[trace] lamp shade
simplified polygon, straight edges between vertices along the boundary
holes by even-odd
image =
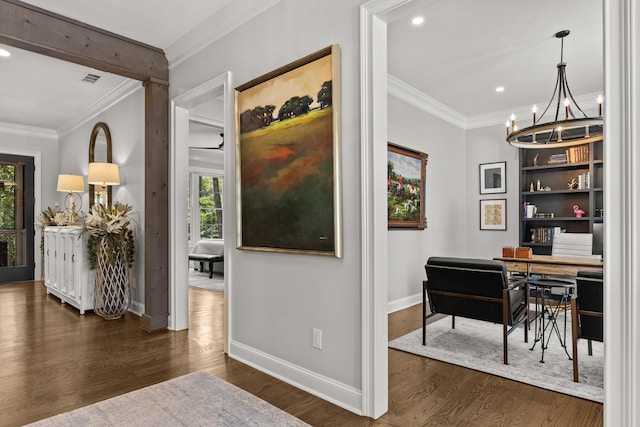
[[[120,184],[119,169],[118,164],[98,162],[89,163],[88,174],[88,184],[99,185],[103,187]]]
[[[77,192],[84,192],[84,177],[81,175],[77,175],[61,174],[58,176],[57,187],[57,191],[64,192],[72,193]]]

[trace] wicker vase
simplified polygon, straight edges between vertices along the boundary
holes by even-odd
[[[100,248],[97,259],[95,274],[94,312],[107,320],[118,319],[128,310],[130,302],[130,270],[123,256],[119,256],[124,252],[113,247],[113,243],[106,239],[102,239],[100,243]]]

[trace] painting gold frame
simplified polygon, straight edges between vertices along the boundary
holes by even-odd
[[[428,159],[428,154],[389,142],[387,158],[388,166],[387,189],[388,229],[417,229],[422,230],[427,227],[427,219],[425,213],[426,194],[425,189],[426,168]]]
[[[332,45],[239,86],[235,90],[236,172],[237,214],[237,248],[249,250],[312,254],[342,257],[340,109],[340,45]]]

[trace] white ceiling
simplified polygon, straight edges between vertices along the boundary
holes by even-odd
[[[574,96],[602,93],[603,87],[603,59],[602,0],[538,0],[534,1],[494,0],[414,0],[407,6],[394,11],[388,17],[388,73],[468,118],[537,104],[540,109],[551,99],[557,74],[556,64],[560,61],[560,42],[553,36],[556,32],[567,29],[571,31],[564,44],[564,58],[569,85]],[[416,15],[422,15],[426,20],[420,27],[413,26],[409,21]],[[503,93],[494,92],[497,86],[506,87]]]
[[[414,0],[388,14],[388,69],[390,76],[451,109],[467,119],[536,104],[542,108],[551,96],[560,54],[560,44],[553,33],[568,28],[572,32],[565,40],[565,58],[569,83],[575,96],[601,93],[603,87],[602,44],[602,0],[538,0],[534,2],[507,0]],[[109,101],[118,91],[131,90],[131,86],[140,84],[101,71],[102,78],[93,85],[79,81],[84,74],[95,70],[0,45],[13,53],[11,58],[0,58],[0,122],[64,131],[85,114],[88,107]],[[27,0],[26,2],[107,30],[166,50],[225,7],[232,0],[183,0],[179,2],[150,0],[107,0],[100,2],[87,2],[83,0]],[[418,14],[424,16],[426,22],[417,28],[409,20]],[[494,92],[497,85],[506,87],[502,94]]]

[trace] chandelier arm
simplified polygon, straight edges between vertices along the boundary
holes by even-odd
[[[546,107],[542,113],[538,118],[536,122],[540,122],[542,118],[546,113],[553,102],[554,99],[558,90],[558,88],[560,80],[560,73],[558,73],[553,93]],[[556,117],[557,115],[557,110],[556,112]],[[556,119],[557,121],[557,116]]]
[[[584,118],[588,118],[588,115],[582,110],[573,96],[568,84],[568,80],[567,82],[566,77],[565,75],[565,84],[570,98],[575,106],[580,112],[583,116]]]

